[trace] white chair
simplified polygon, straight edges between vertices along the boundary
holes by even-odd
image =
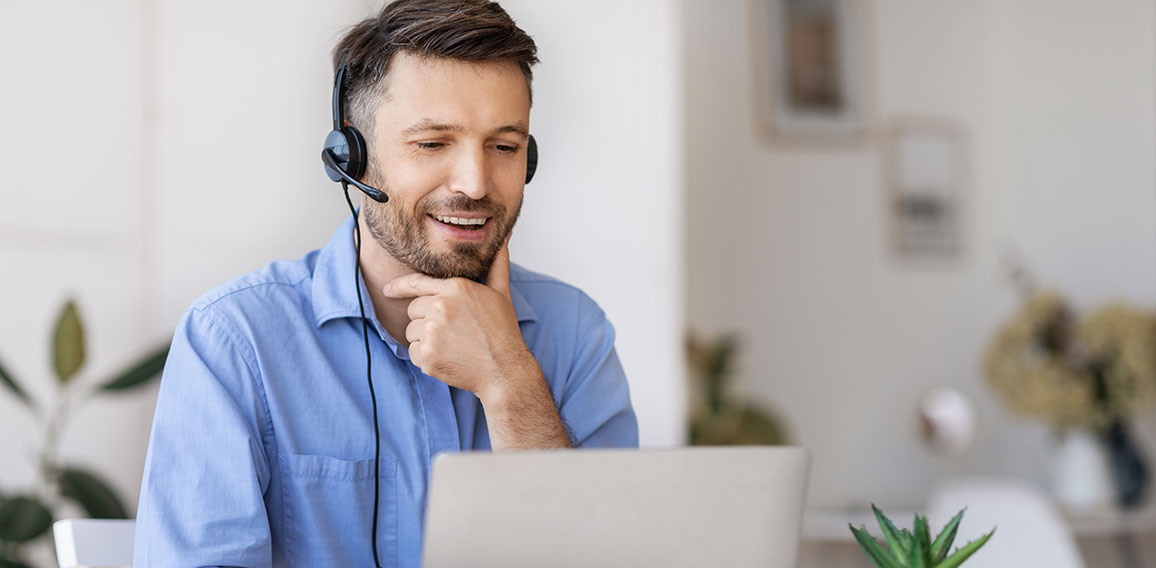
[[[55,545],[60,568],[110,568],[131,567],[132,563],[135,520],[77,519],[63,519],[55,523],[53,527]]]
[[[969,476],[949,479],[939,483],[931,492],[928,515],[933,537],[959,510],[966,508],[953,549],[961,546],[996,528],[995,535],[964,564],[969,568],[1086,568],[1071,529],[1055,506],[1038,488],[1026,481],[1007,477]]]

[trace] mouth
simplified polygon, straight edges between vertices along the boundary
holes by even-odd
[[[454,216],[430,214],[426,217],[444,234],[454,239],[470,241],[480,241],[484,239],[488,231],[490,217],[482,216]]]

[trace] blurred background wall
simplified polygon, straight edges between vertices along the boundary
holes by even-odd
[[[915,507],[938,474],[962,471],[1006,472],[1045,480],[1046,429],[1010,418],[982,383],[979,364],[987,340],[1018,302],[998,259],[1016,249],[1043,284],[1059,287],[1081,306],[1119,296],[1149,307],[1156,298],[1156,112],[1154,4],[1149,0],[974,0],[871,0],[867,18],[872,134],[854,145],[826,146],[769,144],[756,125],[751,3],[747,0],[509,0],[503,3],[541,47],[532,124],[544,156],[512,245],[514,261],[578,284],[601,303],[619,330],[618,348],[630,379],[645,446],[682,443],[687,395],[682,336],[688,327],[710,334],[736,330],[743,334],[738,392],[781,413],[793,439],[815,451],[810,505],[821,508],[876,503]],[[346,213],[337,186],[323,178],[316,154],[329,125],[330,48],[343,29],[376,8],[380,2],[110,0],[103,2],[0,2],[0,267],[0,359],[43,402],[52,398],[48,343],[53,318],[66,296],[76,296],[88,327],[89,361],[79,381],[97,382],[170,334],[182,310],[201,293],[243,272],[322,246]],[[911,264],[896,258],[888,242],[882,137],[889,124],[901,117],[944,117],[962,126],[969,147],[963,255],[949,262]],[[86,404],[64,439],[64,456],[108,474],[134,506],[156,390]],[[921,449],[915,431],[915,402],[928,388],[953,384],[976,398],[981,428],[974,452],[949,461]],[[11,397],[0,398],[0,486],[11,489],[31,482],[39,427]],[[1156,428],[1149,422],[1140,433],[1151,450]]]
[[[5,87],[0,99],[0,270],[0,359],[38,400],[51,404],[54,383],[49,350],[53,321],[66,296],[76,296],[88,331],[88,362],[77,380],[95,385],[154,345],[167,342],[181,313],[196,297],[222,282],[278,258],[296,258],[324,244],[348,212],[337,185],[324,178],[318,155],[329,126],[332,74],[328,53],[344,29],[380,6],[380,2],[115,0],[108,2],[0,2],[0,61]],[[683,441],[685,375],[681,339],[684,326],[682,111],[678,11],[675,3],[654,0],[621,7],[610,1],[582,3],[525,1],[504,3],[511,14],[537,39],[543,64],[536,69],[532,128],[541,145],[542,162],[534,183],[527,187],[523,216],[511,245],[513,261],[576,284],[599,302],[617,328],[619,354],[628,373],[644,445],[672,445]],[[81,407],[62,443],[64,459],[104,472],[134,508],[155,400],[155,386],[147,392],[101,398]],[[30,415],[5,391],[0,397],[0,485],[6,491],[30,485],[42,432]],[[610,11],[628,16],[609,21]]]
[[[752,57],[751,1],[683,2],[687,101],[687,300],[689,325],[709,333],[738,330],[744,343],[738,389],[782,414],[796,441],[814,450],[810,507],[860,507],[869,502],[916,507],[938,474],[961,471],[1021,474],[1048,483],[1047,432],[1041,425],[1012,419],[983,383],[980,365],[987,342],[1019,302],[1000,257],[1017,250],[1042,285],[1058,288],[1080,307],[1117,297],[1150,307],[1156,297],[1156,174],[1153,3],[1147,0],[1096,2],[1077,0],[872,0],[864,14],[872,101],[869,136],[860,142],[841,145],[771,143],[760,133],[753,78],[762,59]],[[961,126],[969,151],[964,199],[963,255],[947,262],[911,263],[899,259],[889,243],[884,137],[895,118],[942,118]],[[980,426],[974,452],[951,461],[934,457],[920,445],[916,427],[917,400],[932,387],[956,386],[976,398]]]

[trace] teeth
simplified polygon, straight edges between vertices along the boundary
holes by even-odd
[[[446,223],[458,225],[482,225],[486,222],[487,218],[476,218],[472,219],[434,215],[435,218],[440,221]]]

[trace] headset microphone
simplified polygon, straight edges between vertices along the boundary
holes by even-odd
[[[322,160],[326,167],[326,172],[335,172],[340,176],[332,181],[339,181],[353,185],[359,189],[373,200],[382,203],[386,203],[389,198],[385,193],[378,189],[364,183],[349,175],[341,165],[342,159],[335,151],[328,146],[328,139],[327,146],[323,149],[322,156]],[[332,132],[330,136],[340,133]]]

